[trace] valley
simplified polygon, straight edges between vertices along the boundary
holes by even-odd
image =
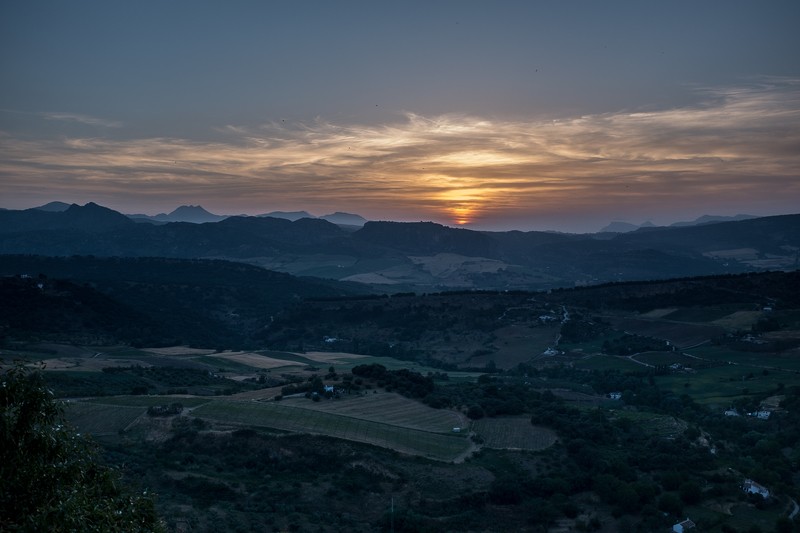
[[[169,531],[252,528],[337,531],[405,530],[578,531],[660,530],[687,516],[708,531],[769,530],[784,521],[798,488],[796,435],[800,400],[800,307],[797,272],[772,272],[604,285],[545,291],[454,291],[442,293],[377,295],[351,293],[286,301],[240,349],[166,344],[160,347],[56,342],[58,338],[88,339],[103,323],[84,322],[81,330],[3,329],[3,360],[22,359],[39,368],[57,397],[65,399],[68,421],[100,442],[107,461],[123,466],[126,481],[158,493],[157,507]],[[46,295],[57,282],[48,275],[3,281],[15,291],[30,285]],[[747,477],[769,487],[773,496],[761,502],[738,488]],[[137,307],[141,314],[113,316],[135,328],[153,305]],[[30,323],[42,324],[48,308],[26,306]],[[235,300],[205,298],[210,317]],[[92,306],[109,307],[107,300],[86,298],[80,316],[89,317]],[[64,269],[66,263],[43,258],[41,264]],[[85,268],[98,259],[83,259],[81,271],[110,272]],[[113,321],[104,330],[123,334]]]

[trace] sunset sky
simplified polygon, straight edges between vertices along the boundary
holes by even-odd
[[[596,231],[613,220],[667,224],[704,215],[800,213],[800,1],[545,2],[381,1],[204,2],[200,1],[40,1],[0,2],[0,208],[22,209],[57,200],[82,204],[92,201],[126,213],[166,213],[183,204],[199,204],[218,214],[260,214],[275,210],[305,210],[318,215],[344,210],[374,220],[426,220],[478,229]]]

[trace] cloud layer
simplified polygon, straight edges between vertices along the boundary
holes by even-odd
[[[268,123],[258,127],[227,126],[218,130],[215,142],[172,138],[115,139],[110,137],[25,138],[7,131],[0,136],[0,191],[3,197],[33,202],[57,199],[95,200],[131,212],[195,202],[220,211],[258,213],[273,209],[351,210],[374,219],[421,219],[488,227],[561,219],[645,217],[676,211],[703,213],[747,209],[756,214],[800,205],[800,80],[775,79],[736,88],[702,90],[702,101],[690,107],[632,112],[625,111],[553,120],[505,120],[466,115],[423,116],[408,112],[395,123],[379,125],[337,124],[320,120],[307,124]],[[49,113],[46,118],[124,130],[120,123],[75,114]]]

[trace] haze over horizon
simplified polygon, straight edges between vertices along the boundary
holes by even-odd
[[[431,221],[474,229],[596,231],[613,220],[664,225],[705,215],[767,215],[795,213],[800,205],[800,45],[800,5],[796,2],[612,3],[455,2],[384,4],[361,2],[236,3],[223,5],[208,2],[70,3],[44,1],[0,5],[0,95],[0,207],[22,209],[54,201],[83,204],[91,201],[122,212],[156,214],[190,203],[220,214],[259,214],[272,211],[351,212],[373,220]]]

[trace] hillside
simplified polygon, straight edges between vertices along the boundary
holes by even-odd
[[[198,224],[176,222],[161,224],[137,224],[120,213],[92,204],[81,207],[74,204],[62,212],[36,210],[0,211],[0,254],[76,255],[224,259],[250,263],[290,274],[360,282],[381,291],[402,292],[410,290],[435,291],[461,288],[534,290],[617,281],[725,274],[772,269],[797,268],[800,245],[800,214],[685,227],[641,229],[625,234],[561,234],[546,232],[480,232],[430,223],[367,222],[360,228],[339,226],[322,219],[288,219],[267,217],[229,217],[221,221]]]
[[[22,340],[59,340],[63,342],[88,343],[87,339],[103,339],[105,343],[123,342],[139,345],[165,345],[180,344],[235,347],[251,344],[258,333],[284,307],[305,298],[356,294],[359,287],[322,281],[310,281],[240,263],[220,261],[146,258],[122,258],[15,256],[0,256],[0,283],[7,294],[2,311],[8,336]]]

